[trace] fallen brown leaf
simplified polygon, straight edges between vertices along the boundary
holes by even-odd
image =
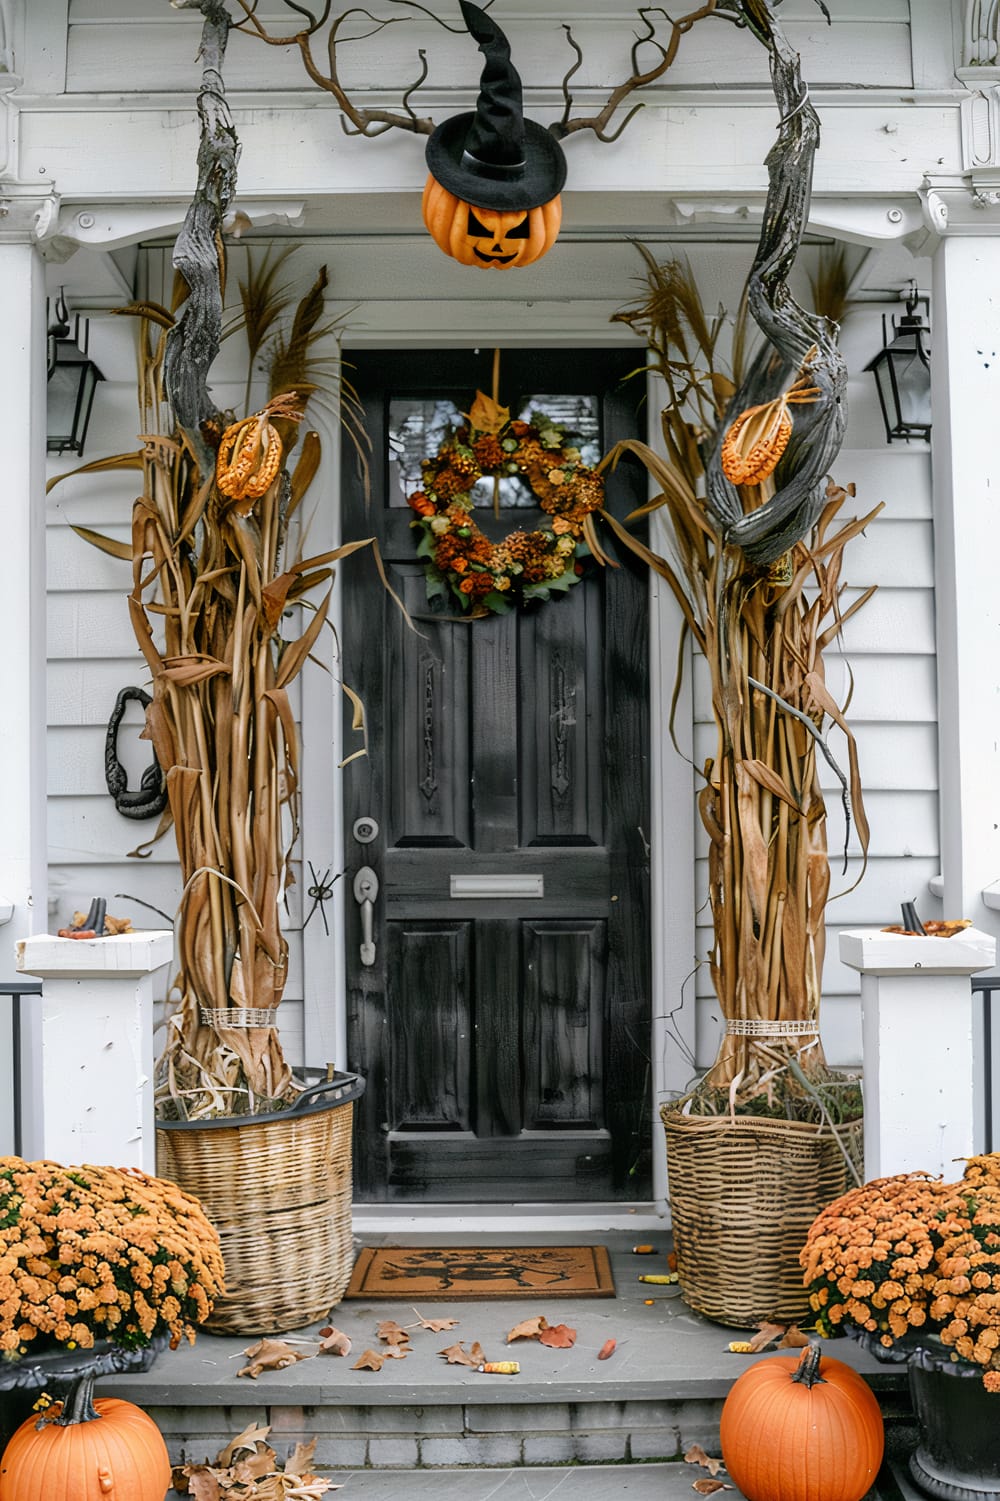
[[[304,1477],[313,1463],[317,1441],[315,1437],[304,1443],[298,1441],[285,1463],[285,1473]]]
[[[751,1353],[757,1353],[767,1348],[771,1343],[780,1338],[785,1334],[787,1326],[783,1324],[767,1322],[763,1322],[757,1325],[758,1332],[749,1339]]]
[[[441,1355],[445,1357],[448,1363],[469,1366],[477,1366],[481,1363],[482,1355],[481,1348],[477,1343],[473,1347],[472,1352],[466,1352],[463,1347],[463,1342],[459,1342],[438,1352]],[[474,1352],[480,1351],[478,1357]]]
[[[577,1335],[576,1330],[564,1324],[559,1324],[554,1326],[550,1326],[543,1330],[538,1337],[541,1344],[554,1348],[571,1348],[575,1343]]]
[[[358,1370],[380,1371],[389,1352],[376,1352],[370,1349],[365,1351],[351,1369]]]
[[[237,1376],[248,1376],[255,1379],[264,1371],[282,1369],[308,1357],[284,1342],[272,1339],[262,1339],[242,1352],[250,1358],[250,1364],[237,1372]]]
[[[796,1325],[792,1325],[787,1329],[785,1334],[778,1344],[778,1348],[803,1348],[809,1345],[810,1341],[807,1335]]]
[[[685,1462],[699,1465],[709,1471],[710,1475],[714,1477],[723,1466],[722,1460],[708,1455],[701,1446],[696,1444],[691,1446],[683,1455]]]
[[[215,1468],[227,1468],[233,1463],[235,1454],[242,1448],[255,1449],[258,1443],[264,1444],[270,1432],[270,1425],[259,1425],[252,1421],[246,1428],[218,1453],[215,1460]],[[250,1355],[252,1350],[248,1349],[243,1353]]]
[[[616,1340],[610,1337],[602,1346],[597,1356],[598,1360],[605,1360],[611,1357],[616,1348]]]
[[[188,1467],[188,1493],[198,1501],[222,1501],[223,1494],[218,1476],[208,1466]]]
[[[276,1474],[277,1458],[273,1450],[263,1447],[254,1453],[242,1455],[237,1459],[232,1468],[232,1476],[234,1483],[247,1488],[250,1495],[256,1495],[260,1488],[256,1483]]]
[[[544,1316],[540,1315],[534,1318],[526,1320],[517,1325],[508,1333],[506,1342],[510,1343],[517,1339],[538,1338],[549,1326]]]
[[[443,1332],[457,1326],[460,1321],[452,1318],[429,1319],[420,1314],[418,1309],[412,1309],[417,1315],[420,1327],[430,1332]]]
[[[409,1333],[394,1320],[384,1320],[377,1327],[376,1332],[378,1340],[391,1345],[409,1344]]]
[[[721,1490],[732,1490],[732,1486],[718,1480],[706,1477],[695,1479],[692,1485],[692,1489],[703,1495],[709,1495]]]
[[[222,1450],[215,1464],[176,1466],[172,1471],[171,1482],[177,1493],[190,1495],[194,1501],[317,1501],[329,1491],[341,1488],[310,1472],[316,1444],[316,1439],[295,1446],[283,1470],[279,1468],[275,1453],[262,1439],[270,1430],[252,1424]]]
[[[353,1344],[349,1336],[332,1326],[327,1326],[319,1331],[320,1337],[319,1354],[346,1357],[350,1352]]]

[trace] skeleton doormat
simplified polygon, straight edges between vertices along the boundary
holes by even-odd
[[[615,1289],[607,1249],[596,1246],[545,1247],[457,1248],[450,1247],[386,1248],[361,1250],[345,1298],[372,1299],[415,1299],[480,1300],[488,1298],[563,1297],[614,1297]]]

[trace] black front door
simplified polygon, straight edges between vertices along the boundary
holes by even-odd
[[[406,496],[419,486],[419,464],[492,378],[492,350],[433,352],[367,351],[348,355],[374,448],[369,498],[350,454],[343,465],[344,538],[376,535],[391,583],[417,627],[410,629],[363,553],[344,566],[344,679],[365,704],[369,753],[344,767],[349,1066],[368,1080],[355,1131],[355,1189],[358,1200],[449,1202],[606,1201],[648,1198],[650,1154],[647,639],[647,579],[626,557],[618,569],[596,567],[565,594],[509,614],[469,621],[452,601],[432,610]],[[578,432],[588,462],[621,437],[635,435],[643,382],[623,380],[636,361],[631,351],[511,350],[501,356],[499,399],[516,414],[538,407]],[[504,482],[499,517],[488,494],[475,519],[495,540],[515,527],[530,530],[547,520],[530,493]],[[607,482],[608,505],[622,516],[645,498],[642,473],[628,462]],[[352,890],[363,866],[375,874],[371,948],[362,954],[364,913]]]

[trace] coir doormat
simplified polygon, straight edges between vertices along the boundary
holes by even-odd
[[[447,1248],[437,1247],[363,1249],[359,1255],[345,1297],[362,1299],[468,1299],[546,1297],[614,1297],[615,1289],[607,1249],[597,1246],[553,1247]]]

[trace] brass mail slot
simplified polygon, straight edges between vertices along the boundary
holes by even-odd
[[[478,875],[450,875],[450,897],[455,898],[496,898],[500,899],[539,898],[544,896],[544,877],[539,874],[495,874]]]

